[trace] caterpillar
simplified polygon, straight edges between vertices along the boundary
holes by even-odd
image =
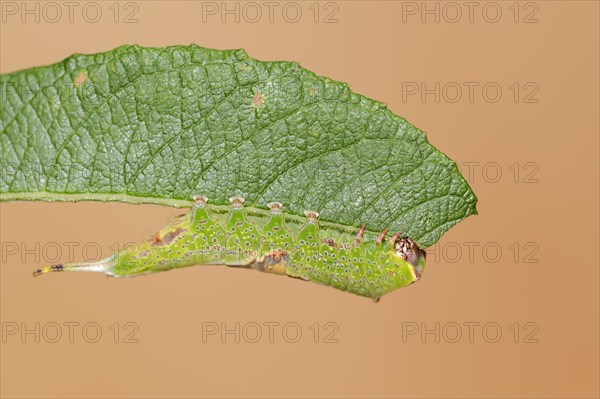
[[[129,277],[148,274],[193,265],[221,265],[250,269],[302,279],[377,300],[383,295],[399,288],[407,286],[420,279],[425,265],[426,254],[415,241],[398,233],[386,240],[387,229],[378,234],[367,232],[364,225],[354,234],[354,228],[319,222],[319,214],[315,211],[305,211],[305,218],[284,214],[282,203],[274,202],[267,204],[269,211],[243,206],[245,200],[241,197],[231,197],[229,206],[225,207],[207,204],[208,199],[204,196],[195,196],[193,208],[187,213],[176,217],[165,227],[147,240],[116,252],[111,256],[96,262],[55,265],[37,269],[33,274],[37,276],[51,272],[79,271],[102,272],[112,277]]]

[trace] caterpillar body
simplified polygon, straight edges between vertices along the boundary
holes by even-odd
[[[34,276],[56,271],[85,271],[102,272],[113,277],[130,277],[194,265],[222,265],[252,269],[307,280],[377,300],[384,294],[416,282],[421,277],[425,264],[425,252],[413,240],[398,233],[386,240],[386,230],[378,234],[367,232],[364,226],[356,233],[349,228],[328,223],[319,224],[317,211],[306,211],[304,219],[283,213],[282,204],[275,202],[268,204],[269,212],[253,208],[243,207],[244,199],[240,197],[230,198],[231,207],[208,206],[206,196],[196,196],[191,212],[177,217],[159,232],[146,241],[126,248],[98,262],[55,265],[36,270]]]

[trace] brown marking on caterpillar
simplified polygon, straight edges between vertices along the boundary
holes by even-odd
[[[159,236],[161,235],[157,235],[150,240],[152,246],[161,246],[170,244],[176,237],[185,231],[183,228],[179,227],[173,231],[171,231],[166,234],[162,237]]]
[[[231,204],[233,209],[242,209],[245,199],[242,197],[238,196],[234,196],[229,199],[230,203]]]
[[[422,268],[419,264],[418,261],[420,257],[425,257],[425,251],[421,250],[415,242],[411,239],[407,237],[397,237],[394,243],[396,252],[412,267],[414,273],[417,281],[421,276],[422,272]]]
[[[395,244],[400,235],[400,232],[396,232],[398,233],[394,234],[390,240],[390,242],[392,245],[396,245]]]
[[[281,275],[285,275],[288,261],[290,257],[288,252],[284,251],[272,251],[263,256],[261,260],[254,265],[255,268],[260,271]]]
[[[364,233],[366,226],[367,225],[363,225],[359,230],[356,236],[356,243],[359,244],[361,243]]]
[[[310,224],[316,224],[319,217],[320,216],[318,212],[310,210],[305,210],[304,213],[307,219],[307,223]]]
[[[168,244],[172,242],[175,238],[183,232],[186,231],[182,228],[179,227],[173,231],[169,232],[161,238],[164,244]]]
[[[381,244],[386,235],[388,230],[386,229],[380,233],[376,239],[376,243],[377,245]]]
[[[337,248],[338,246],[333,239],[329,238],[323,238],[325,239],[321,239],[321,242],[328,245],[329,246],[333,248]]]
[[[33,276],[36,277],[46,273],[63,271],[65,269],[64,268],[63,264],[58,264],[48,267],[46,267],[38,269],[33,272]]]
[[[193,196],[192,198],[196,205],[201,206],[205,206],[208,199],[206,196],[196,195],[198,196]]]
[[[283,205],[279,202],[270,202],[272,203],[268,203],[267,206],[270,210],[272,214],[281,214],[283,207]]]

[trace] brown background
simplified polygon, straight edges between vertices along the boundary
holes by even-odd
[[[1,27],[1,72],[57,62],[75,52],[98,53],[128,43],[152,46],[193,43],[214,48],[245,48],[250,55],[261,60],[295,60],[316,73],[350,83],[355,91],[388,103],[390,108],[429,133],[430,141],[460,164],[479,162],[471,183],[479,199],[479,213],[450,230],[430,254],[428,269],[420,283],[384,297],[379,304],[325,287],[249,271],[197,267],[130,280],[109,280],[98,274],[63,274],[32,280],[30,271],[61,251],[59,261],[81,260],[86,243],[89,256],[111,254],[111,245],[140,240],[159,228],[180,210],[165,207],[93,203],[1,203],[1,317],[4,330],[14,325],[30,328],[74,321],[81,324],[70,344],[65,326],[59,343],[50,343],[54,329],[36,343],[33,336],[7,335],[1,345],[1,397],[599,397],[598,159],[599,107],[598,3],[594,1],[538,1],[537,23],[521,23],[531,9],[521,5],[520,23],[513,22],[512,2],[498,2],[503,12],[500,22],[489,23],[476,10],[473,21],[447,22],[451,11],[438,23],[410,15],[402,22],[402,2],[338,2],[337,23],[314,23],[310,2],[299,2],[304,14],[298,23],[287,22],[276,12],[274,22],[220,21],[218,15],[202,20],[202,2],[138,1],[137,24],[114,23],[110,2],[98,2],[104,14],[98,23],[87,23],[77,11],[71,24],[65,14],[57,23],[7,16]],[[482,99],[480,90],[471,104],[464,93],[461,101],[402,99],[403,82],[480,82],[498,82],[504,93],[496,104]],[[267,326],[258,344],[213,336],[202,341],[202,324],[209,322],[225,324],[279,322],[272,344],[267,338]],[[514,82],[538,84],[537,103],[514,102],[509,86]],[[440,343],[432,335],[403,337],[403,328],[414,325],[431,329],[440,322]],[[81,325],[97,322],[104,334],[98,343],[89,343],[81,336]],[[285,342],[280,326],[291,321],[299,324],[303,334],[298,343]],[[125,322],[137,323],[137,343],[123,343]],[[503,330],[499,342],[491,343],[495,330],[482,335],[482,325],[495,322]],[[336,343],[324,343],[324,323],[337,324]],[[496,162],[503,176],[494,184],[494,164],[482,174],[482,165]],[[469,343],[467,322],[481,323]],[[112,323],[120,323],[119,343],[113,343]],[[320,323],[319,343],[315,344],[311,324]],[[462,326],[462,338],[452,344],[456,330],[451,322]],[[34,251],[12,254],[11,243]],[[511,165],[518,161],[521,171],[516,183]],[[70,242],[77,243],[72,259],[67,251]],[[514,343],[514,323],[519,323],[518,343]],[[478,245],[470,259],[467,245]],[[496,263],[494,247],[503,250]],[[521,248],[515,260],[514,242]],[[537,325],[535,336],[525,336]]]

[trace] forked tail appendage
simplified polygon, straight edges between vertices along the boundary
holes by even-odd
[[[102,259],[96,262],[85,263],[81,263],[61,264],[43,267],[38,269],[33,272],[33,278],[44,274],[56,272],[106,272],[115,265],[114,258],[113,256],[107,257],[109,258]]]

